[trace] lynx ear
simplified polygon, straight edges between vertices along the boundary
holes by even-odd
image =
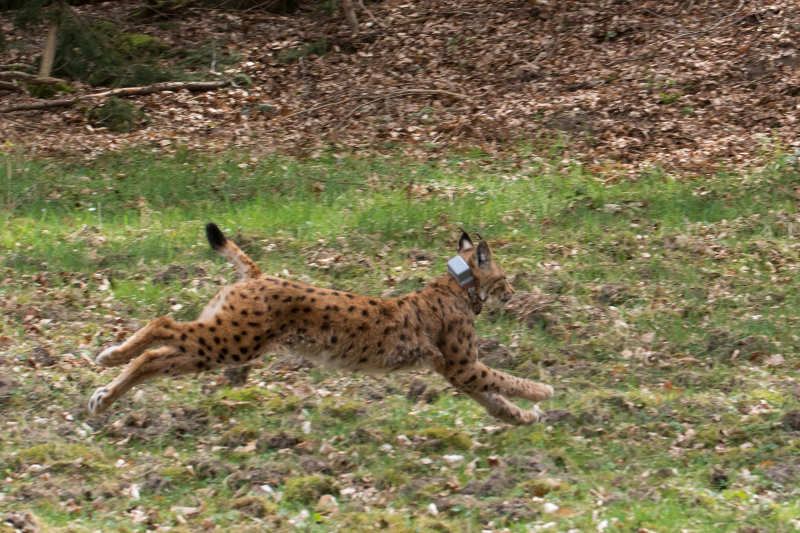
[[[462,234],[459,240],[458,246],[458,252],[466,251],[472,249],[474,246],[472,241],[469,236],[466,232],[462,230]]]
[[[491,252],[488,245],[486,241],[482,241],[478,244],[476,255],[477,255],[478,267],[484,269],[489,269],[491,262]]]

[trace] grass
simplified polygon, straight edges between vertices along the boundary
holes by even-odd
[[[657,169],[634,177],[591,171],[527,147],[507,161],[491,161],[476,150],[426,162],[325,153],[316,159],[254,158],[244,152],[207,156],[183,151],[170,157],[139,150],[109,155],[91,163],[49,161],[8,154],[0,163],[1,251],[0,402],[4,445],[0,454],[0,510],[27,513],[42,528],[68,531],[153,528],[336,531],[478,531],[485,529],[580,531],[793,531],[797,526],[800,435],[786,414],[799,409],[796,323],[800,314],[796,199],[789,193],[800,176],[797,166],[777,153],[773,165],[746,173],[723,172],[707,177],[669,175]],[[378,296],[413,290],[443,270],[461,226],[489,239],[522,299],[518,308],[489,308],[478,323],[481,336],[501,342],[508,356],[490,346],[484,354],[516,374],[553,383],[558,394],[544,405],[548,421],[515,429],[498,423],[439,378],[422,372],[377,377],[342,375],[322,369],[298,369],[269,357],[236,389],[220,374],[142,384],[104,415],[89,417],[84,407],[92,390],[114,376],[89,364],[99,346],[126,336],[157,313],[191,318],[233,273],[204,243],[203,223],[215,221],[268,272]]]

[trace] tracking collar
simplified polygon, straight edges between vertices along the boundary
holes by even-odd
[[[454,278],[459,285],[467,291],[473,310],[476,315],[480,313],[482,308],[483,303],[477,293],[476,287],[477,283],[471,269],[464,259],[460,255],[456,255],[448,261],[447,265],[449,274]]]

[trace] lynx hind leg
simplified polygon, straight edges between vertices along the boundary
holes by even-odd
[[[141,382],[164,373],[180,359],[187,357],[172,347],[162,347],[147,351],[130,363],[111,383],[95,390],[88,403],[88,408],[91,413],[95,414],[103,411],[132,387]]]
[[[99,413],[106,409],[115,401],[136,385],[153,378],[161,376],[174,376],[214,369],[225,364],[211,359],[199,357],[197,353],[185,353],[173,347],[165,346],[146,351],[134,360],[109,384],[95,390],[89,402],[88,407],[91,413]]]
[[[164,343],[175,338],[177,325],[171,318],[164,316],[153,320],[136,332],[123,343],[106,348],[97,356],[96,361],[99,365],[108,367],[121,365],[140,355],[146,350],[154,345]]]

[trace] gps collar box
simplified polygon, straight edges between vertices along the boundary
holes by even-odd
[[[460,255],[456,255],[448,261],[447,265],[449,274],[456,280],[461,287],[466,287],[471,285],[475,280],[475,279],[469,266],[466,262]]]

